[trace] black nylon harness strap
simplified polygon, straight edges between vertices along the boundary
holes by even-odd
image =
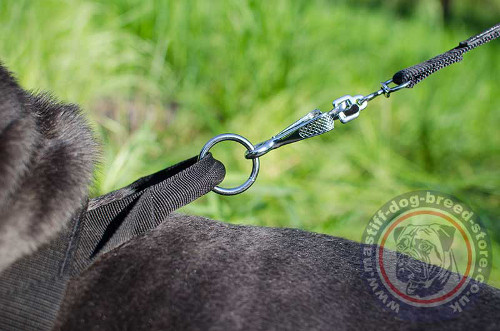
[[[458,46],[446,52],[426,61],[408,68],[401,70],[395,74],[392,79],[394,83],[401,85],[409,82],[407,86],[409,89],[433,73],[451,64],[461,61],[463,58],[463,54],[479,46],[499,37],[500,37],[500,23],[477,35],[472,37],[464,41],[460,42]]]
[[[8,268],[0,273],[0,331],[20,330],[25,331],[46,331],[51,330],[68,282],[71,277],[78,275],[105,253],[159,225],[168,214],[209,192],[224,179],[225,170],[223,165],[209,154],[201,160],[194,157],[166,169],[140,179],[126,187],[90,201],[70,220],[66,226],[52,241],[47,243],[34,253],[18,260]]]
[[[159,225],[167,215],[179,208],[210,192],[214,187],[222,181],[225,175],[224,166],[210,155],[200,160],[196,157],[186,160],[166,169],[151,175],[141,178],[125,188],[90,201],[87,211],[82,218],[81,225],[79,231],[81,239],[76,250],[71,275],[78,274],[101,255],[137,236]],[[116,198],[117,194],[120,198]]]

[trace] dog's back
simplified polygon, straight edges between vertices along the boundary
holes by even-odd
[[[364,282],[360,273],[362,266],[360,244],[339,238],[296,230],[231,225],[201,218],[171,214],[156,228],[138,236],[95,258],[82,272],[74,273],[64,295],[56,325],[57,330],[378,330],[450,329],[461,330],[495,330],[500,320],[496,313],[500,306],[500,292],[489,286],[483,287],[479,296],[468,308],[454,319],[422,325],[398,318],[393,312],[386,311]],[[80,228],[64,226],[83,208],[95,153],[95,146],[90,132],[75,106],[62,105],[42,96],[33,96],[23,91],[4,69],[0,69],[0,271],[11,272],[23,255],[42,251],[61,228],[67,230],[69,239],[76,237]],[[0,326],[4,313],[11,307],[1,307]],[[69,257],[70,247],[61,253],[63,257]]]
[[[171,215],[156,229],[105,255],[81,276],[71,282],[58,322],[58,330],[88,330],[90,325],[100,330],[362,330],[497,330],[500,320],[496,313],[500,305],[500,292],[488,285],[483,288],[479,297],[455,319],[422,324],[399,318],[395,313],[384,309],[381,303],[369,289],[361,275],[362,264],[359,244],[345,239],[298,230],[231,225],[198,217]]]

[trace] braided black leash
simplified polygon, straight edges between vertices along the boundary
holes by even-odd
[[[485,31],[464,41],[460,42],[458,46],[444,53],[424,62],[402,70],[396,73],[392,79],[382,82],[379,90],[367,95],[346,95],[333,101],[333,110],[324,113],[316,109],[307,114],[271,138],[258,144],[254,145],[244,137],[230,133],[217,135],[206,143],[201,152],[199,158],[203,159],[214,145],[222,141],[229,140],[239,142],[247,148],[245,157],[252,160],[253,165],[251,174],[244,184],[234,188],[224,188],[217,186],[213,189],[217,194],[232,195],[241,193],[248,189],[256,180],[260,168],[259,158],[270,151],[285,145],[326,133],[334,129],[334,121],[338,120],[345,124],[357,118],[362,110],[366,108],[368,102],[381,95],[388,97],[393,93],[404,88],[410,88],[433,73],[451,64],[461,61],[465,53],[500,36],[500,23]]]
[[[421,63],[399,71],[392,78],[393,82],[399,85],[407,83],[406,87],[410,88],[412,87],[433,73],[443,68],[459,61],[463,60],[463,55],[473,49],[490,41],[500,37],[500,23],[483,32],[464,41],[460,42],[458,46],[446,52]]]

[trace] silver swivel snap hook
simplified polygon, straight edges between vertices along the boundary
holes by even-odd
[[[393,87],[388,87],[392,80],[389,80],[382,83],[381,89],[366,96],[360,95],[346,95],[333,101],[333,109],[327,112],[322,112],[317,109],[313,110],[278,133],[267,140],[254,145],[248,140],[240,135],[228,133],[216,136],[207,142],[201,151],[199,159],[203,158],[215,144],[224,141],[229,140],[237,142],[246,147],[245,158],[252,160],[253,164],[252,170],[250,176],[242,185],[232,188],[224,188],[217,185],[212,191],[224,195],[233,195],[241,193],[247,190],[256,180],[259,170],[260,165],[259,158],[271,151],[285,145],[320,135],[333,130],[334,128],[334,121],[337,120],[345,124],[357,118],[362,110],[365,109],[369,101],[382,94],[389,96],[391,92],[395,92],[409,85],[407,83]]]
[[[256,145],[254,150],[248,150],[244,156],[248,159],[255,159],[267,153],[272,150],[280,147],[284,145],[292,143],[319,135],[327,132],[333,130],[334,126],[334,118],[328,113],[324,113],[317,109],[315,109],[304,116],[268,140],[267,140]]]

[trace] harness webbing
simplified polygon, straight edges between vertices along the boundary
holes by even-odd
[[[200,160],[196,157],[189,159],[164,170],[140,179],[126,187],[89,201],[88,208],[84,207],[51,242],[44,245],[33,254],[20,259],[0,274],[0,330],[44,331],[52,329],[68,282],[72,276],[76,276],[97,260],[98,257],[137,236],[159,225],[168,214],[209,192],[222,181],[225,175],[224,166],[210,155]]]

